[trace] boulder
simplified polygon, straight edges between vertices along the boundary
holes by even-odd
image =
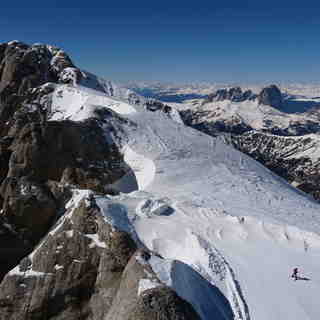
[[[200,320],[200,318],[191,305],[186,301],[182,299],[170,288],[165,286],[160,286],[162,287],[153,288],[145,291],[139,298],[134,309],[130,315],[129,320]]]
[[[1,215],[8,223],[14,227],[21,237],[27,239],[35,244],[45,235],[51,224],[56,217],[58,207],[54,197],[49,188],[42,184],[40,184],[25,177],[20,179],[12,178],[6,178],[1,186],[0,192],[3,199],[2,213]]]

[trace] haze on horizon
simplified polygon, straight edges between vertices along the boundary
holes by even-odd
[[[23,3],[18,9],[16,4],[3,4],[0,16],[2,35],[1,42],[17,39],[29,43],[41,42],[56,45],[65,49],[71,56],[76,64],[84,69],[104,77],[116,80],[153,80],[181,82],[204,81],[239,82],[255,82],[292,81],[311,82],[319,80],[320,68],[319,58],[320,46],[319,36],[320,28],[319,16],[320,6],[319,1],[270,1],[266,2],[250,1],[230,1],[226,4],[210,1],[200,1],[189,3],[185,1],[163,1],[159,2],[141,1],[137,2],[127,1],[117,2],[89,1],[55,1],[47,2],[35,0],[30,3]]]

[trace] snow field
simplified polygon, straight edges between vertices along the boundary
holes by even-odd
[[[170,120],[160,113],[143,112],[120,102],[86,89],[63,87],[63,99],[53,103],[56,120],[69,119],[80,121],[93,115],[96,105],[109,108],[126,116],[135,126],[128,124],[122,127],[127,137],[128,145],[123,149],[127,164],[131,167],[131,175],[117,185],[123,193],[115,197],[96,197],[97,204],[101,209],[107,222],[116,228],[130,233],[137,243],[161,255],[164,259],[152,257],[150,264],[160,280],[175,289],[179,295],[191,303],[198,312],[203,320],[221,319],[264,320],[318,320],[320,313],[317,299],[320,288],[320,239],[320,224],[319,205],[256,162],[218,140]],[[307,280],[293,281],[290,277],[292,268],[298,266]],[[138,294],[153,284],[147,281],[141,284]],[[254,113],[249,120],[259,125],[260,118]]]

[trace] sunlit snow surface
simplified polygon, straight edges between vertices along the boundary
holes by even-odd
[[[75,87],[68,85],[60,85],[55,91],[52,96],[52,100],[51,113],[52,113],[51,120],[69,120],[80,121],[95,116],[94,111],[102,107],[107,107],[121,114],[126,114],[135,112],[135,109],[127,103],[113,99],[100,92],[87,88],[79,86]]]
[[[320,311],[318,298],[320,289],[320,206],[254,161],[220,141],[170,120],[162,113],[147,112],[86,89],[76,88],[73,93],[68,91],[68,104],[52,105],[57,112],[53,119],[65,119],[82,120],[91,115],[95,105],[110,108],[131,120],[130,124],[125,124],[122,129],[127,137],[128,144],[123,148],[125,158],[133,173],[125,182],[138,189],[115,197],[96,197],[97,202],[109,223],[120,229],[131,233],[134,239],[160,255],[167,260],[151,258],[150,264],[161,281],[173,287],[177,293],[191,303],[204,320],[214,319],[295,320],[319,319]],[[303,280],[293,281],[290,277],[293,267],[300,267]],[[120,191],[128,191],[123,184],[119,184]],[[139,290],[150,287],[147,281]],[[62,88],[62,95],[69,89]]]

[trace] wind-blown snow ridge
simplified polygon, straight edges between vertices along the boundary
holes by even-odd
[[[126,103],[109,97],[104,93],[91,89],[79,86],[75,87],[68,85],[61,85],[57,87],[52,96],[51,113],[51,120],[63,120],[67,119],[77,121],[84,120],[91,117],[95,117],[95,111],[100,108],[109,108],[120,114],[125,115],[136,111],[134,107]]]
[[[166,260],[156,261],[153,257],[150,263],[161,281],[173,287],[177,293],[192,304],[203,320],[219,319],[289,320],[319,320],[318,295],[320,288],[319,264],[320,250],[320,224],[319,205],[256,162],[217,139],[210,137],[169,119],[164,115],[127,107],[125,117],[131,120],[121,126],[128,143],[124,150],[124,156],[132,170],[130,178],[118,186],[120,191],[127,192],[114,197],[96,197],[96,201],[107,221],[116,228],[130,233],[139,245],[146,247],[162,256]],[[68,110],[65,104],[60,109],[73,119],[83,119],[91,113],[90,104],[84,103],[83,114],[79,117],[74,114],[78,109]],[[295,265],[301,269],[306,280],[294,281],[290,277],[290,271]],[[98,104],[102,107],[108,107],[111,103],[105,100]],[[121,108],[114,107],[113,111],[120,112]]]

